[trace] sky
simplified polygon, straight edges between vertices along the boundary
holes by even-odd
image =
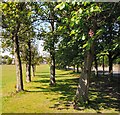
[[[43,51],[43,40],[37,40],[38,50],[38,51],[40,55],[44,55],[47,54],[45,55],[49,54],[45,51]],[[9,51],[5,51],[4,53],[2,49],[0,49],[1,51],[1,55],[4,56],[5,55],[9,55],[11,58],[12,56]]]
[[[36,42],[38,46],[38,51],[41,57],[42,56],[49,56],[49,53],[48,52],[43,50],[44,49],[43,46],[44,41],[42,40],[36,40]],[[1,47],[1,40],[0,41],[0,55],[4,56],[7,55],[11,57],[11,58],[15,56],[13,56],[11,55],[9,51],[5,51],[4,53]],[[3,38],[0,38],[0,40],[1,39]]]
[[[38,47],[38,51],[40,55],[44,56],[48,56],[50,54],[46,51],[44,51],[43,45],[44,41],[42,40],[37,40]]]

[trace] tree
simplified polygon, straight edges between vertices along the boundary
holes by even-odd
[[[31,82],[31,41],[29,40],[27,41],[23,44],[22,44],[21,48],[22,46],[21,51],[21,56],[22,60],[26,65],[26,82]]]
[[[91,68],[93,59],[94,51],[94,46],[95,38],[96,38],[101,35],[99,34],[103,31],[101,29],[97,30],[97,13],[99,14],[100,11],[99,4],[95,3],[84,2],[82,3],[76,3],[72,5],[71,6],[73,6],[73,11],[71,13],[70,23],[68,20],[70,19],[63,19],[66,20],[66,24],[68,21],[70,24],[70,28],[72,28],[70,35],[77,37],[77,38],[82,40],[82,43],[83,47],[81,46],[83,48],[84,52],[84,67],[82,71],[81,76],[79,80],[79,84],[77,90],[75,98],[75,106],[78,102],[79,101],[84,102],[88,101],[88,97],[89,81],[91,73]],[[56,8],[67,10],[68,10],[70,6],[68,5],[68,3],[63,3],[62,1]],[[74,39],[71,41],[73,42],[76,40]]]
[[[100,17],[101,18],[105,21],[104,22],[102,21],[103,25],[102,23],[102,28],[104,28],[104,32],[103,32],[102,36],[97,39],[96,44],[99,44],[95,46],[95,53],[94,57],[96,69],[97,71],[97,64],[98,66],[97,62],[99,61],[99,63],[103,62],[103,71],[104,69],[104,65],[107,64],[108,64],[109,68],[109,73],[110,77],[112,74],[112,70],[113,60],[115,60],[119,55],[119,43],[118,39],[119,33],[119,21],[118,19],[119,15],[118,11],[119,7],[119,3],[107,3],[109,4],[104,3],[102,6],[103,12],[101,12]],[[108,57],[108,58],[106,57],[107,55]],[[108,60],[108,61],[106,60],[107,58]],[[104,74],[104,71],[103,72]]]
[[[7,62],[8,65],[12,64],[12,58],[10,57],[8,57]]]
[[[34,55],[34,53],[32,51],[32,46],[31,45],[33,41],[34,36],[35,38],[35,33],[32,29],[30,30],[28,31],[30,32],[27,32],[25,37],[23,38],[27,37],[24,43],[21,43],[21,56],[23,61],[26,65],[26,82],[31,82],[31,67],[32,63],[31,65],[32,59],[32,55]]]
[[[57,61],[58,65],[65,69],[67,69],[66,66],[74,66],[74,72],[75,70],[75,65],[77,65],[77,71],[78,69],[78,64],[79,66],[78,62],[79,64],[78,58],[77,56],[82,54],[80,44],[82,44],[82,41],[80,39],[73,35],[74,31],[72,30],[75,28],[70,26],[74,24],[72,23],[71,22],[72,15],[74,11],[73,10],[78,8],[77,4],[75,7],[70,3],[65,3],[67,4],[61,3],[60,5],[56,6],[55,10],[58,12],[59,16],[57,25],[58,27],[57,33],[60,37],[59,38],[60,43],[59,41],[58,51],[57,51],[58,53],[56,61]],[[65,6],[66,8],[61,11],[61,12],[57,9],[59,6],[63,7]],[[76,24],[76,28],[78,27]]]
[[[38,16],[41,21],[43,21],[44,25],[47,25],[48,30],[45,29],[47,28],[42,28],[41,30],[40,37],[45,41],[44,45],[44,49],[48,51],[50,54],[50,85],[55,85],[55,81],[56,83],[55,78],[55,45],[57,42],[57,37],[55,33],[56,33],[55,29],[56,30],[55,26],[56,28],[56,11],[55,13],[54,8],[56,4],[57,3],[53,2],[49,3],[45,2],[46,3],[42,3],[38,6],[42,5],[40,6],[44,6],[39,9],[42,9],[38,11],[41,11],[39,12],[38,12]],[[42,14],[41,12],[42,11]]]
[[[106,22],[104,27],[106,31],[103,34],[103,42],[105,43],[102,43],[102,45],[104,48],[104,50],[107,54],[109,62],[109,72],[110,76],[112,76],[113,70],[112,71],[113,66],[113,62],[120,54],[120,47],[118,39],[120,26],[119,23],[118,19],[119,15],[119,11],[120,3],[117,3],[113,4],[109,4],[105,6],[113,10],[109,11],[110,10],[106,11],[106,14],[109,16],[106,18]]]
[[[12,64],[12,58],[7,55],[3,56],[1,56],[1,60],[2,64],[8,64],[8,65]]]
[[[33,73],[32,71],[33,75],[32,75],[34,78],[35,74],[36,66],[38,63],[39,65],[42,60],[42,56],[41,58],[38,53],[38,49],[36,45],[34,44],[32,44],[31,47],[31,63],[32,69]]]
[[[19,41],[20,43],[20,36],[27,31],[25,30],[29,28],[30,28],[30,24],[31,24],[29,19],[31,15],[31,11],[29,9],[27,5],[27,3],[23,2],[18,3],[14,2],[3,2],[2,5],[2,10],[3,12],[2,17],[2,21],[3,33],[7,33],[5,35],[3,34],[5,37],[7,36],[9,40],[9,41],[13,41],[8,43],[11,43],[9,44],[7,45],[12,45],[10,44],[13,43],[14,49],[15,60],[16,68],[16,73],[17,81],[16,90],[18,91],[22,91],[23,89],[23,85],[22,70],[20,54],[20,49],[19,45],[20,47]],[[23,27],[25,27],[25,26],[26,25],[26,28]]]

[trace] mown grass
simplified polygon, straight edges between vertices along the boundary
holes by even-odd
[[[19,93],[15,93],[16,75],[15,70],[15,66],[13,65],[3,65],[2,68],[2,98],[2,113],[80,113],[78,112],[87,113],[94,113],[99,112],[110,113],[114,113],[119,112],[118,97],[111,96],[105,92],[100,92],[102,89],[99,88],[98,85],[95,85],[98,80],[98,78],[92,78],[92,80],[90,90],[90,105],[88,105],[85,109],[81,110],[77,110],[73,109],[73,100],[76,90],[78,82],[79,74],[76,74],[71,71],[57,70],[56,71],[56,82],[57,82],[56,86],[52,87],[49,86],[49,66],[47,65],[43,65],[37,66],[36,71],[36,76],[32,78],[32,82],[28,83],[25,82],[25,70],[23,66],[24,82],[24,87],[25,91]],[[108,108],[107,106],[106,104],[108,104]],[[99,84],[99,85],[103,86],[100,84]]]

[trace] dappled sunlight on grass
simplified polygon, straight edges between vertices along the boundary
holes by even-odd
[[[113,94],[115,93],[119,93],[113,83],[110,84],[112,85],[107,84],[106,79],[104,78],[99,78],[93,77],[91,80],[90,89],[89,93],[90,103],[84,108],[80,110],[74,110],[73,107],[73,101],[76,90],[78,84],[78,80],[80,75],[77,73],[73,73],[72,71],[56,70],[56,85],[51,87],[49,84],[50,80],[49,67],[48,65],[43,65],[37,66],[36,71],[35,77],[32,77],[32,82],[28,83],[25,82],[25,70],[23,66],[24,72],[23,70],[24,76],[24,87],[25,91],[18,93],[15,92],[15,89],[14,84],[16,83],[15,72],[15,68],[12,64],[12,66],[3,66],[3,87],[2,85],[3,91],[3,112],[11,113],[13,112],[17,113],[21,112],[30,113],[34,112],[39,113],[54,113],[52,112],[59,113],[67,113],[86,112],[91,113],[95,112],[100,113],[107,113],[105,112],[114,113],[120,111],[119,106],[118,97]],[[115,89],[112,92],[111,91],[110,93],[111,89]],[[12,67],[12,72],[11,70]]]
[[[103,76],[96,78],[97,77],[92,78],[90,86],[90,92],[89,90],[90,96],[89,95],[90,100],[90,104],[87,106],[90,108],[92,108],[96,110],[97,111],[103,111],[107,110],[112,111],[112,110],[116,111],[120,111],[120,93],[118,83],[119,82],[118,78],[114,78],[115,82],[113,81],[110,82],[108,79],[108,77],[102,77]]]

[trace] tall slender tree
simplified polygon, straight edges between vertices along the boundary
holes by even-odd
[[[41,29],[44,31],[41,31],[41,36],[45,42],[44,45],[44,49],[48,51],[50,54],[50,85],[55,85],[56,81],[55,80],[55,45],[57,41],[56,33],[55,29],[56,31],[56,11],[55,13],[54,8],[57,3],[53,2],[44,2],[46,3],[41,3],[41,6],[44,6],[40,8],[44,10],[41,10],[44,12],[40,13],[42,12],[38,12],[38,16],[40,20],[44,23],[44,25],[46,24],[48,29],[46,31],[46,28]]]
[[[16,68],[16,75],[17,81],[16,90],[18,91],[22,91],[24,89],[23,86],[22,69],[22,67],[20,55],[20,46],[21,34],[24,34],[26,31],[26,29],[30,28],[30,23],[31,25],[30,21],[32,20],[29,19],[31,15],[31,11],[28,7],[27,3],[23,2],[17,2],[19,3],[13,2],[3,2],[2,5],[2,25],[4,33],[7,33],[2,35],[4,35],[8,36],[8,40],[9,39],[12,41],[9,45],[13,43],[14,49],[15,60]]]

